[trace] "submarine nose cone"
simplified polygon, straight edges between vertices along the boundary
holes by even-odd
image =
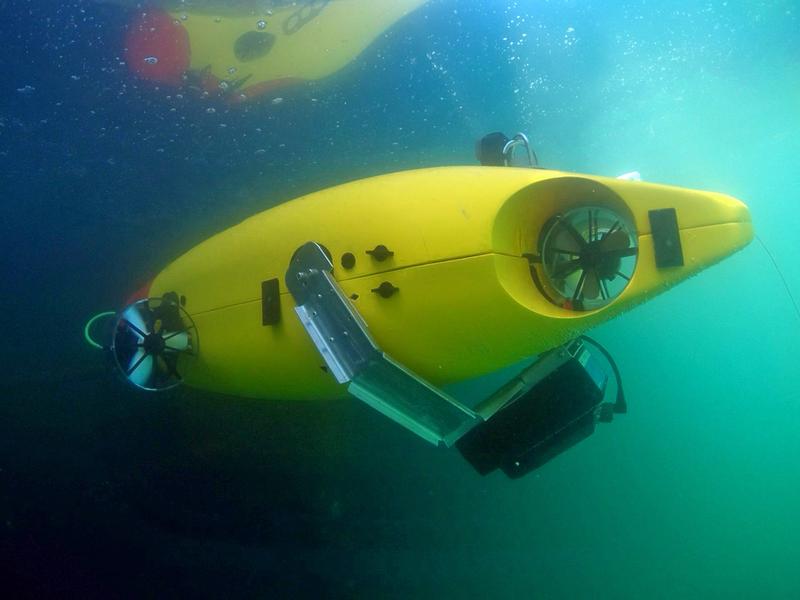
[[[746,204],[736,198],[724,194],[707,192],[705,200],[694,211],[684,210],[678,213],[678,221],[682,241],[689,251],[685,254],[690,265],[700,267],[708,266],[740,250],[752,241],[754,232],[750,211]]]
[[[728,257],[746,246],[754,237],[753,225],[749,209],[743,202],[731,196],[714,192],[686,190],[658,186],[650,189],[652,193],[638,214],[640,226],[640,254],[642,269],[638,274],[639,284],[637,292],[645,294],[657,293],[703,270]],[[672,201],[668,203],[666,192],[672,192]]]

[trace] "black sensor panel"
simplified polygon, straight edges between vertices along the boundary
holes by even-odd
[[[276,277],[262,282],[262,323],[264,326],[275,325],[280,322],[280,296],[279,281]]]
[[[684,262],[676,212],[675,208],[668,208],[649,211],[649,217],[654,243],[656,268],[663,268],[683,266]]]

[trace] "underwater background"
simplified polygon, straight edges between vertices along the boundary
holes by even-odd
[[[800,399],[796,357],[800,318],[789,292],[800,298],[800,3],[787,1],[430,1],[391,27],[350,64],[323,81],[289,88],[238,108],[135,79],[123,61],[123,39],[137,4],[0,0],[0,82],[0,267],[2,275],[0,421],[0,581],[19,597],[181,597],[468,598],[800,598]],[[611,176],[638,169],[645,180],[724,192],[749,204],[759,239],[731,258],[592,332],[614,355],[624,378],[630,411],[528,477],[513,482],[500,473],[481,478],[455,451],[437,450],[355,400],[332,403],[265,402],[215,396],[186,388],[159,395],[139,394],[109,373],[101,354],[84,343],[82,325],[97,311],[118,308],[130,293],[185,249],[252,214],[298,195],[361,177],[429,165],[474,164],[474,140],[493,130],[527,132],[544,167]]]

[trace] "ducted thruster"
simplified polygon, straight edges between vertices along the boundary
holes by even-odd
[[[115,325],[111,350],[114,361],[125,378],[136,387],[150,391],[170,389],[183,381],[179,371],[181,355],[195,355],[198,345],[197,334],[194,324],[188,314],[180,305],[176,295],[167,293],[161,298],[142,299],[130,305],[122,311]]]
[[[573,209],[548,221],[543,228],[539,242],[539,264],[534,266],[534,272],[546,296],[555,304],[572,310],[585,311],[598,309],[610,303],[624,291],[636,268],[638,250],[636,233],[626,219],[607,208],[588,206]]]

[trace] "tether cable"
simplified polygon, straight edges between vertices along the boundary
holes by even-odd
[[[86,324],[84,328],[84,335],[85,339],[89,345],[98,349],[103,350],[104,346],[96,342],[92,337],[90,331],[95,322],[102,318],[116,315],[116,311],[104,311],[93,316]]]

